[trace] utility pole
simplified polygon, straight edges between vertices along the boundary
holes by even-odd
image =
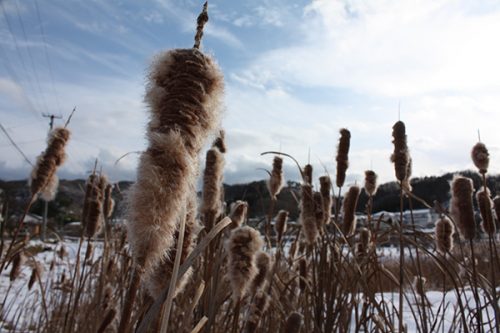
[[[41,235],[41,239],[44,243],[46,239],[47,220],[48,210],[48,201],[44,200],[44,207],[42,225]],[[43,113],[42,116],[50,119],[49,126],[49,134],[52,130],[54,125],[54,119],[62,119],[62,115],[58,115]]]

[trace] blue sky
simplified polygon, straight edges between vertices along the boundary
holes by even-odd
[[[223,125],[227,132],[228,150],[225,179],[230,183],[241,183],[267,176],[257,168],[270,168],[272,156],[259,156],[262,151],[279,149],[294,156],[304,165],[310,159],[318,175],[326,169],[334,175],[334,161],[339,129],[346,126],[352,134],[348,183],[362,182],[364,170],[372,166],[384,182],[393,179],[393,168],[389,160],[392,149],[390,128],[398,118],[398,105],[401,104],[401,119],[406,122],[415,176],[433,175],[472,167],[469,150],[476,142],[478,129],[491,154],[491,173],[500,171],[500,112],[500,44],[500,5],[497,1],[389,0],[241,1],[218,0],[209,2],[209,20],[202,46],[217,59],[225,75],[226,89]],[[112,180],[134,179],[137,155],[130,155],[115,166],[114,161],[126,152],[143,150],[146,145],[144,133],[148,112],[143,102],[144,84],[148,65],[154,54],[164,49],[192,47],[196,17],[203,1],[185,0],[109,1],[37,0],[0,0],[0,121],[32,161],[44,149],[48,120],[41,116],[44,111],[68,116],[74,105],[78,108],[71,124],[73,136],[68,148],[69,159],[59,173],[62,178],[84,177],[97,157]],[[0,179],[25,179],[31,169],[2,134],[0,138]],[[298,172],[292,163],[285,163],[287,179],[297,179]]]

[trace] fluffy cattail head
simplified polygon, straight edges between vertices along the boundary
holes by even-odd
[[[393,129],[392,135],[393,137],[394,151],[391,157],[391,161],[394,163],[396,179],[402,182],[407,178],[407,174],[409,161],[409,152],[407,144],[407,139],[405,125],[402,121],[399,121],[394,124]]]
[[[265,284],[266,280],[271,268],[271,257],[265,252],[259,251],[256,256],[256,265],[258,272],[252,281],[250,289],[250,294],[255,295],[258,291],[262,289]]]
[[[266,312],[269,305],[269,296],[261,290],[257,292],[254,298],[252,305],[250,306],[249,313],[245,326],[242,332],[245,333],[253,333],[257,332],[260,321],[262,314]]]
[[[471,153],[471,157],[474,164],[479,170],[480,174],[485,174],[487,171],[489,164],[489,153],[486,147],[482,142],[478,142],[472,149]]]
[[[413,191],[412,190],[411,181],[412,172],[413,168],[412,158],[410,157],[408,157],[408,162],[407,166],[406,175],[405,179],[403,180],[401,184],[403,188],[404,189],[409,192]]]
[[[320,184],[320,192],[322,197],[323,207],[323,224],[329,224],[331,219],[331,214],[333,201],[331,195],[330,196],[331,184],[331,180],[329,176],[322,176],[319,178]]]
[[[414,279],[414,287],[417,295],[418,295],[421,297],[425,297],[426,282],[427,282],[426,278],[421,276],[415,276]]]
[[[106,187],[104,197],[103,211],[104,215],[105,218],[108,219],[112,216],[114,208],[115,202],[113,198],[112,197],[113,185],[109,183]]]
[[[219,134],[213,143],[213,147],[217,148],[221,153],[226,153],[227,149],[225,142],[225,132],[224,130],[220,130]]]
[[[235,301],[239,300],[245,295],[250,284],[258,272],[256,265],[255,259],[257,251],[259,251],[263,244],[262,240],[258,231],[248,226],[245,226],[234,229],[231,234],[227,244],[228,258],[228,271],[230,283],[233,293],[233,297]]]
[[[457,225],[461,235],[466,239],[472,239],[475,237],[476,227],[474,216],[474,211],[472,199],[473,193],[473,184],[471,179],[461,176],[455,175],[452,181],[451,186],[452,197],[451,198],[451,215]]]
[[[59,179],[56,174],[53,174],[52,176],[47,183],[47,185],[41,190],[40,194],[40,198],[45,201],[49,202],[54,200],[57,194],[57,192],[59,184]]]
[[[230,215],[229,215],[232,221],[231,225],[230,223],[230,228],[233,229],[241,226],[244,222],[246,218],[248,210],[248,203],[244,201],[239,200],[231,204]]]
[[[196,155],[202,148],[208,134],[219,126],[220,105],[223,91],[223,81],[222,74],[212,58],[195,49],[175,49],[160,54],[156,57],[151,66],[145,99],[151,110],[151,120],[149,126],[149,136],[155,132],[166,133],[173,131],[177,131],[181,133],[183,143],[192,155]]]
[[[300,217],[302,228],[303,233],[308,244],[313,245],[318,235],[318,230],[316,220],[316,204],[314,200],[314,196],[311,184],[303,184],[302,187],[301,210]]]
[[[356,185],[352,185],[349,189],[344,198],[343,203],[343,220],[342,231],[346,237],[353,235],[355,231],[356,227],[356,218],[355,214],[358,200],[360,192],[360,188]]]
[[[316,191],[314,191],[313,196],[315,204],[315,212],[316,224],[319,232],[321,233],[323,229],[324,219],[324,215],[323,198],[320,192]]]
[[[277,243],[281,242],[283,235],[286,231],[287,225],[288,215],[289,215],[288,211],[284,210],[280,210],[277,215],[275,221],[275,230],[277,237]]]
[[[221,198],[222,185],[224,162],[224,155],[216,148],[212,148],[206,152],[206,165],[203,178],[203,189],[201,211],[206,229],[209,230],[212,228],[216,218],[221,212],[222,207]]]
[[[340,136],[337,153],[336,160],[337,164],[337,168],[336,183],[337,187],[342,187],[344,184],[346,176],[346,172],[348,167],[348,156],[350,145],[350,141],[351,135],[349,130],[344,128],[340,130]]]
[[[454,226],[450,219],[443,215],[436,223],[435,228],[435,236],[436,246],[439,252],[443,254],[449,253],[453,247],[453,242]]]
[[[300,279],[299,286],[300,290],[302,293],[304,292],[307,285],[308,278],[307,265],[307,261],[305,257],[302,257],[299,261],[299,271]]]
[[[376,194],[377,188],[377,175],[374,171],[370,170],[366,170],[365,173],[365,184],[364,189],[367,195],[369,196],[373,196]]]
[[[301,330],[303,316],[297,312],[292,312],[288,317],[285,325],[285,329],[284,332],[291,333],[299,333]]]
[[[12,260],[12,267],[9,275],[10,279],[10,281],[13,281],[20,275],[21,271],[21,267],[23,264],[25,260],[25,258],[22,252],[17,252],[14,256]]]
[[[32,273],[29,280],[28,285],[28,290],[31,290],[33,286],[37,279],[40,279],[42,275],[43,268],[40,264],[36,263],[35,264],[32,270]]]
[[[55,128],[49,135],[47,147],[45,151],[38,157],[37,162],[32,172],[30,181],[31,185],[31,192],[33,196],[41,191],[53,180],[51,179],[59,166],[63,163],[66,157],[65,148],[70,136],[69,130],[65,128]]]
[[[270,178],[267,183],[268,189],[272,198],[276,200],[276,197],[280,192],[284,184],[283,163],[283,159],[277,156],[275,156],[273,160],[273,164]]]
[[[490,192],[488,188],[481,187],[481,188],[476,194],[476,198],[478,205],[482,221],[482,227],[485,232],[489,235],[493,235],[496,231],[496,225],[492,213],[493,203],[490,197]]]
[[[304,167],[303,172],[304,182],[307,183],[312,184],[313,170],[313,168],[311,164],[308,164]]]
[[[103,206],[104,196],[103,191],[106,185],[106,180],[104,176],[100,176],[97,181],[97,184],[94,184],[91,197],[89,198],[87,214],[85,224],[85,233],[86,237],[91,238],[97,233],[98,233],[103,223]]]
[[[500,223],[500,196],[498,195],[493,199],[493,203],[496,217],[497,223],[497,227],[500,227],[498,224]]]

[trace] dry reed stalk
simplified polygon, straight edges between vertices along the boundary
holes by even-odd
[[[378,176],[377,175],[374,171],[370,170],[366,170],[365,173],[365,182],[364,189],[367,195],[369,196],[373,196],[376,194],[377,190],[377,185],[378,187],[377,180]]]
[[[232,290],[235,303],[240,301],[247,291],[252,281],[258,273],[256,265],[256,254],[262,246],[263,242],[258,231],[248,226],[245,226],[234,229],[231,234],[227,244],[228,258],[228,276]]]
[[[211,230],[217,218],[221,213],[222,209],[221,196],[224,161],[223,154],[216,148],[212,148],[206,152],[206,165],[203,177],[203,185],[201,211],[203,218],[203,222],[207,231]]]
[[[314,199],[312,188],[312,185],[306,183],[302,185],[301,211],[300,214],[300,219],[302,227],[302,231],[308,244],[310,245],[314,244],[318,235],[318,230],[316,222],[316,205]]]
[[[481,225],[483,229],[488,235],[493,236],[496,231],[496,225],[492,214],[493,202],[491,199],[489,189],[484,187],[480,187],[482,188],[476,193],[476,198],[478,205],[482,221]]]
[[[489,164],[489,153],[486,147],[482,142],[478,142],[472,149],[471,153],[471,157],[474,164],[479,170],[480,174],[485,174],[487,171]]]
[[[346,176],[346,172],[348,168],[348,156],[350,145],[350,140],[351,136],[350,131],[344,128],[340,130],[340,136],[337,153],[336,160],[337,164],[337,168],[336,183],[337,187],[342,187],[344,184]]]
[[[280,192],[284,184],[283,163],[283,159],[277,156],[275,156],[273,160],[273,164],[270,178],[267,183],[267,185],[270,195],[273,200],[276,200],[276,197]]]
[[[285,232],[286,232],[288,216],[289,215],[288,211],[284,210],[280,210],[275,220],[275,230],[277,237],[277,242],[280,243]]]
[[[436,246],[439,252],[443,254],[449,253],[453,248],[453,240],[454,228],[453,224],[450,219],[443,215],[436,223],[435,228],[435,236]]]
[[[248,203],[244,201],[238,200],[237,201],[231,204],[230,212],[229,217],[230,217],[232,222],[229,227],[230,229],[234,229],[238,227],[243,226],[242,225],[246,219],[248,210]]]
[[[356,218],[355,214],[358,200],[360,192],[359,186],[353,184],[349,189],[344,198],[342,207],[344,212],[343,217],[342,231],[345,237],[348,237],[353,235],[356,229]]]
[[[332,205],[333,201],[330,192],[332,184],[331,185],[331,180],[329,176],[322,176],[319,178],[320,184],[320,192],[322,197],[323,207],[323,224],[325,225],[329,224],[331,219]]]
[[[31,173],[31,194],[34,196],[44,189],[52,180],[57,168],[62,165],[66,157],[65,148],[70,136],[70,131],[65,128],[58,127],[50,132],[46,150],[37,158],[37,162]]]
[[[402,183],[407,178],[407,174],[409,162],[409,152],[407,144],[407,139],[405,125],[402,121],[399,121],[394,124],[393,129],[392,135],[393,137],[394,151],[391,157],[391,161],[394,163],[396,179]]]
[[[500,195],[496,195],[493,200],[494,210],[495,211],[497,227],[499,227],[500,229]]]
[[[260,251],[256,254],[256,259],[255,259],[257,270],[258,271],[251,283],[249,294],[256,295],[258,291],[263,289],[264,284],[270,271],[271,267],[271,259],[270,255],[264,252]]]
[[[303,318],[303,316],[297,312],[292,312],[288,317],[285,324],[285,328],[283,332],[290,333],[298,333],[302,330],[301,329]]]
[[[454,175],[451,185],[451,194],[450,213],[457,226],[462,237],[471,241],[475,236],[476,230],[476,225],[474,217],[474,211],[472,199],[473,193],[473,184],[471,179],[458,175]]]

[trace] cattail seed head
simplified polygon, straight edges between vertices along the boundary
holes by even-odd
[[[499,227],[500,229],[500,196],[498,195],[493,199],[493,203],[496,217],[497,227]]]
[[[248,208],[248,203],[244,201],[239,200],[231,204],[230,213],[229,217],[230,216],[232,223],[230,224],[230,228],[233,229],[241,226],[244,222],[247,216]]]
[[[340,130],[340,136],[337,153],[336,160],[337,164],[337,168],[336,183],[337,187],[342,187],[344,184],[346,176],[346,172],[348,167],[348,156],[350,145],[350,141],[351,135],[349,130],[344,128]]]
[[[318,235],[318,230],[316,222],[316,206],[312,189],[312,185],[308,184],[303,184],[302,189],[301,208],[300,219],[302,226],[302,230],[306,240],[309,245],[313,245]]]
[[[173,235],[174,241],[172,246],[159,263],[155,266],[151,273],[146,272],[144,280],[150,296],[156,296],[164,289],[168,287],[168,284],[173,271],[179,238],[179,230],[176,230]],[[199,227],[198,222],[196,219],[197,207],[197,201],[196,192],[194,188],[191,189],[191,194],[188,198],[185,219],[185,226],[183,242],[181,247],[180,264],[183,264],[193,249]],[[182,291],[191,277],[193,272],[191,267],[183,276],[178,279],[174,295]]]
[[[203,178],[203,192],[202,197],[201,212],[203,216],[203,221],[208,232],[212,228],[216,218],[220,215],[222,207],[221,200],[222,183],[224,163],[224,155],[216,148],[212,148],[206,152],[206,165]]]
[[[369,196],[373,196],[376,194],[377,190],[377,185],[378,187],[377,180],[378,176],[377,175],[374,171],[370,170],[366,170],[365,173],[365,184],[364,189],[367,195]]]
[[[266,280],[271,268],[271,257],[266,252],[259,251],[256,255],[256,265],[258,272],[252,281],[250,288],[250,294],[255,296],[257,292],[262,289],[265,284]]]
[[[31,185],[31,194],[34,196],[45,188],[49,183],[53,181],[52,178],[55,173],[57,168],[63,163],[66,157],[65,148],[70,136],[70,132],[68,129],[59,127],[52,130],[49,136],[46,150],[37,158],[37,162],[32,172],[30,181]]]
[[[285,325],[285,329],[284,332],[291,333],[299,333],[301,330],[302,322],[303,318],[302,315],[297,312],[292,312],[288,317]]]
[[[475,238],[476,226],[474,215],[474,211],[472,199],[473,191],[473,184],[471,179],[458,175],[454,175],[451,185],[451,207],[450,212],[452,217],[457,225],[461,235],[468,240]]]
[[[59,179],[55,173],[54,173],[47,183],[47,185],[41,190],[40,194],[40,198],[46,202],[53,201],[56,197],[59,184]]]
[[[425,277],[419,276],[415,276],[413,282],[416,293],[418,295],[423,298],[424,296],[425,298],[425,289],[426,283],[427,281]]]
[[[471,157],[474,164],[479,170],[480,174],[485,174],[487,171],[489,164],[489,153],[486,147],[482,142],[478,142],[472,149],[471,153]]]
[[[305,257],[302,257],[299,261],[299,272],[300,278],[299,285],[300,291],[303,293],[305,291],[307,284],[308,278],[307,265],[307,261]]]
[[[270,178],[267,183],[267,186],[272,199],[276,200],[276,197],[280,192],[284,184],[283,163],[283,159],[277,156],[275,156],[273,160],[273,164]]]
[[[257,332],[258,327],[263,313],[267,310],[269,303],[269,296],[261,290],[256,293],[252,304],[250,307],[249,315],[246,322],[245,326],[243,330],[244,333],[252,333]]]
[[[356,217],[355,213],[360,192],[360,188],[356,185],[352,185],[349,189],[344,198],[342,207],[344,212],[343,217],[343,222],[342,229],[344,236],[348,237],[354,234],[356,227]]]
[[[286,232],[288,216],[289,215],[288,211],[284,210],[280,210],[275,220],[275,230],[277,237],[277,242],[280,243],[285,232]]]
[[[303,172],[304,178],[304,182],[307,183],[312,184],[313,174],[313,168],[311,164],[308,164],[304,167]]]
[[[371,246],[371,239],[372,237],[371,232],[369,229],[365,228],[361,228],[359,232],[359,240],[360,242],[367,251]]]
[[[227,148],[225,142],[225,131],[220,129],[219,134],[213,143],[213,147],[217,148],[221,153],[225,153],[227,152]]]
[[[485,232],[489,235],[493,235],[496,231],[496,225],[492,213],[493,203],[490,196],[490,192],[488,188],[481,187],[481,188],[476,194],[476,198],[478,205],[482,221],[482,227]]]
[[[332,184],[331,185],[331,180],[329,176],[322,176],[319,178],[320,184],[320,192],[322,197],[323,207],[323,224],[327,225],[328,224],[329,224],[331,219],[332,205],[333,201],[330,192]]]
[[[114,199],[112,197],[113,185],[109,183],[106,187],[104,195],[103,212],[105,218],[107,219],[111,218],[114,209],[115,203]]]
[[[128,195],[128,237],[135,261],[143,271],[148,272],[161,262],[174,243],[174,234],[191,190],[194,186],[198,167],[198,155],[210,134],[220,126],[219,121],[223,89],[223,76],[214,60],[197,49],[177,49],[161,53],[154,61],[150,69],[145,100],[149,106],[151,119],[148,125],[147,136],[150,145],[141,155],[138,167],[137,178]]]
[[[321,234],[323,230],[324,219],[323,204],[323,198],[320,192],[314,191],[313,196],[313,197],[315,204],[315,212],[316,224],[317,228],[320,233]]]
[[[25,258],[22,252],[17,252],[14,256],[12,260],[12,267],[9,275],[10,279],[10,281],[14,281],[20,274],[22,265],[24,264]]]
[[[402,182],[407,178],[407,174],[409,161],[409,152],[407,144],[407,139],[405,125],[402,121],[399,121],[394,124],[393,129],[392,135],[393,137],[394,151],[391,157],[391,161],[394,163],[396,179]]]
[[[117,312],[115,308],[111,308],[106,314],[99,327],[97,331],[97,333],[101,333],[105,332],[107,327],[111,324],[116,316]]]
[[[32,273],[29,280],[28,285],[28,290],[31,290],[33,286],[37,279],[41,279],[43,268],[39,263],[35,263],[35,264],[32,270]]]
[[[435,228],[435,236],[436,246],[439,252],[443,254],[449,253],[453,247],[453,242],[454,226],[450,219],[443,215],[436,223]]]
[[[258,272],[255,260],[256,254],[261,248],[263,244],[262,240],[258,231],[248,226],[245,226],[234,229],[231,234],[227,244],[228,258],[228,271],[230,284],[233,292],[233,297],[235,301],[239,300],[245,295],[250,284]]]

